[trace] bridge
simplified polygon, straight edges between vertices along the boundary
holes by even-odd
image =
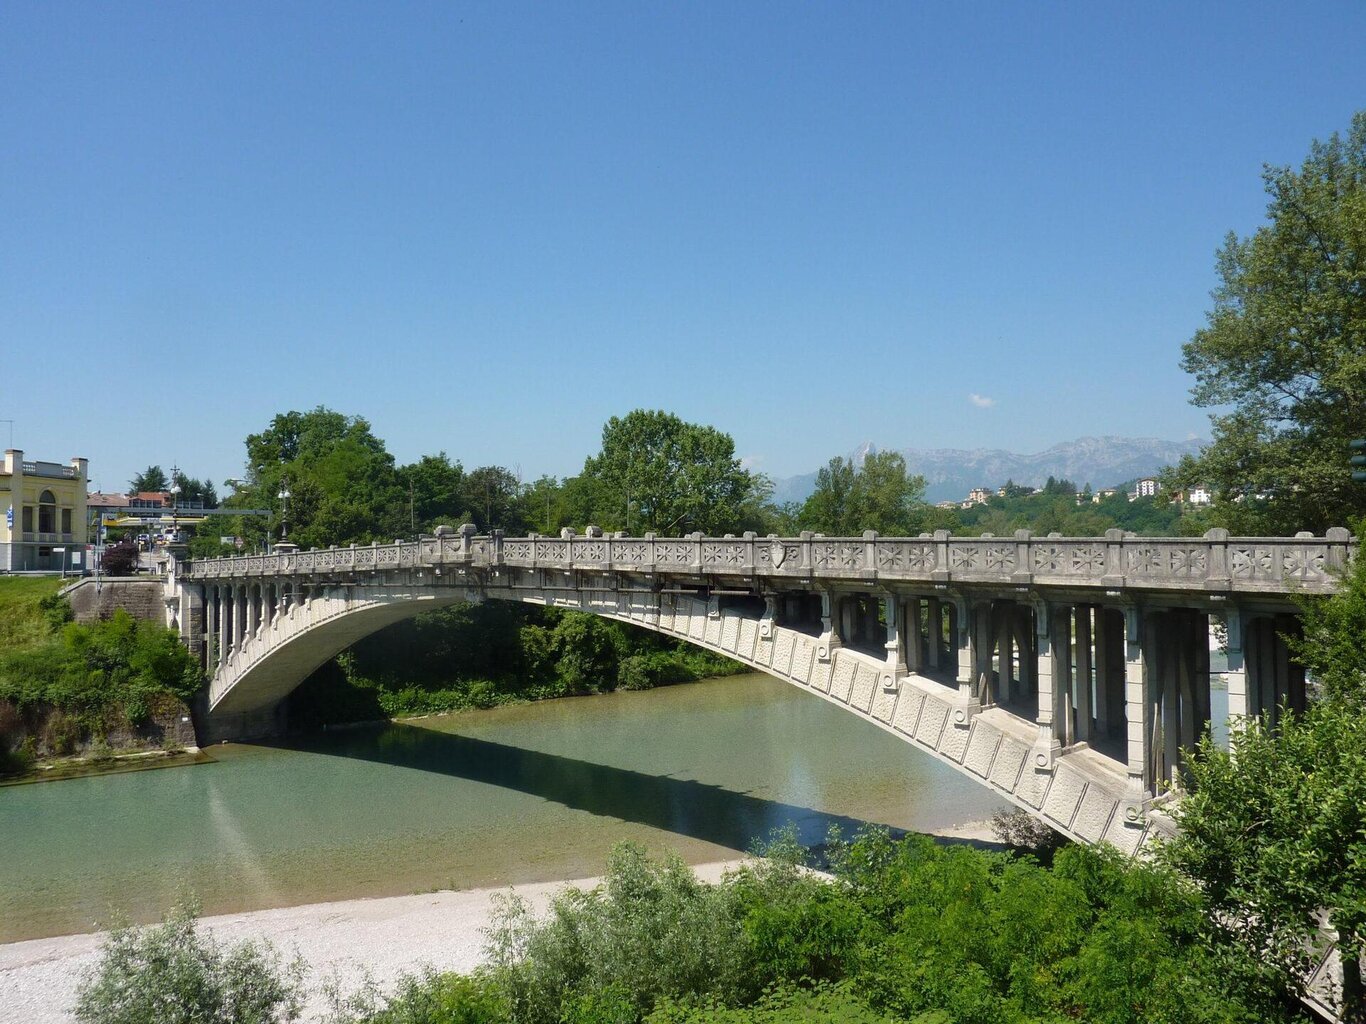
[[[1332,593],[1354,542],[1346,529],[1331,529],[1324,537],[1242,538],[1215,529],[1198,538],[1139,538],[1114,530],[1093,539],[1031,536],[957,538],[943,532],[912,538],[799,536],[624,537],[589,527],[583,535],[507,537],[465,526],[407,542],[305,551],[281,543],[273,554],[174,562],[166,591],[169,616],[210,673],[207,728],[211,739],[265,734],[276,728],[280,702],[315,669],[365,635],[424,610],[462,602],[505,600],[576,609],[641,626],[721,653],[817,695],[962,771],[1074,839],[1136,852],[1162,819],[1154,814],[1180,770],[1181,755],[1209,726],[1211,715],[1210,623],[1227,649],[1228,716],[1277,715],[1279,707],[1304,707],[1306,678],[1288,654],[1284,636],[1298,631],[1297,596]]]

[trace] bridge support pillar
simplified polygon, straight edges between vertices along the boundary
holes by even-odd
[[[918,674],[923,673],[925,667],[924,663],[922,599],[916,595],[905,602],[905,636],[903,646],[908,670]]]
[[[818,642],[817,657],[823,661],[829,661],[833,656],[834,651],[843,645],[840,635],[836,627],[837,598],[828,589],[820,589],[819,594],[822,632]]]
[[[1126,762],[1129,794],[1134,800],[1141,801],[1152,792],[1153,782],[1149,767],[1150,724],[1147,699],[1151,661],[1156,649],[1156,629],[1138,607],[1132,606],[1125,609],[1125,690]]]
[[[182,582],[179,587],[179,600],[178,621],[183,642],[202,664],[204,659],[206,626],[204,588]]]
[[[1247,681],[1244,659],[1244,637],[1242,612],[1236,607],[1229,607],[1224,618],[1227,649],[1227,665],[1226,678],[1229,724],[1231,730],[1245,723],[1252,713],[1249,705]]]
[[[1090,605],[1078,605],[1075,610],[1075,665],[1073,713],[1074,729],[1067,743],[1083,742],[1090,744],[1093,738],[1093,713],[1092,704],[1093,682],[1093,618],[1096,610]]]
[[[883,685],[885,690],[894,690],[898,688],[908,671],[905,646],[905,631],[903,627],[904,612],[901,601],[895,593],[889,592],[883,595],[883,610],[886,632],[886,667],[883,673]]]
[[[248,630],[247,589],[245,585],[234,586],[233,628],[234,632],[234,651],[240,651],[244,643]]]
[[[1038,727],[1034,761],[1036,767],[1049,767],[1061,752],[1060,731],[1063,727],[1061,708],[1070,689],[1071,666],[1070,657],[1070,608],[1041,602],[1036,606],[1037,708],[1036,723]]]
[[[971,602],[961,596],[954,598],[954,624],[953,637],[956,661],[956,680],[960,696],[965,701],[978,701],[978,695],[975,691],[975,671],[976,661],[974,640],[975,634],[975,610]]]
[[[929,673],[936,674],[940,672],[943,666],[943,609],[941,600],[935,596],[927,600],[927,622],[926,667]]]

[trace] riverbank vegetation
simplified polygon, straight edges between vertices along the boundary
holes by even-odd
[[[159,729],[157,723],[182,717],[202,683],[202,671],[172,629],[136,620],[121,610],[108,620],[85,625],[72,622],[70,607],[56,592],[55,580],[0,579],[0,608],[7,641],[0,654],[0,776],[28,772],[39,758],[69,755],[91,747],[138,746]]]
[[[1167,867],[1126,861],[1112,850],[1067,846],[1047,869],[1028,857],[937,843],[919,835],[897,840],[875,831],[829,843],[830,879],[803,870],[803,851],[788,837],[774,844],[765,860],[737,871],[715,886],[703,883],[678,859],[655,860],[629,844],[615,850],[602,883],[589,891],[567,890],[538,918],[515,898],[507,898],[489,934],[485,967],[469,976],[428,972],[408,978],[388,995],[369,988],[334,1001],[331,1024],[701,1024],[826,1021],[1002,1024],[1070,1020],[1180,1024],[1234,1024],[1298,1020],[1283,993],[1212,927],[1201,892]],[[150,955],[168,940],[153,928],[141,938],[125,930],[108,941],[103,961],[81,997],[84,1024],[131,1021],[107,993],[165,991],[179,983],[170,958]],[[274,1001],[257,1020],[295,1020],[303,982],[276,954],[252,946],[241,953],[197,958],[193,991],[216,997],[237,973],[250,974]],[[171,921],[184,949],[200,948],[181,916]]]
[[[749,671],[742,664],[698,647],[587,613],[498,601],[456,606],[424,613],[367,637],[305,681],[290,697],[289,719],[298,728],[488,707],[514,702],[651,687]]]

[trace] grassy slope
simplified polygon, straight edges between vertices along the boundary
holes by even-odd
[[[57,592],[65,582],[58,577],[0,577],[0,652],[8,653],[15,650],[39,645],[50,637],[48,624],[38,604],[41,599]]]

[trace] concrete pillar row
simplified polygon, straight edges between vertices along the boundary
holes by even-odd
[[[923,628],[922,599],[917,595],[905,601],[905,637],[903,646],[909,671],[922,675],[925,668],[925,655],[923,643]]]

